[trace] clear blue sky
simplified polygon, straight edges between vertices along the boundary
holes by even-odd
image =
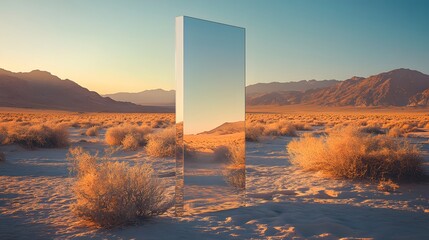
[[[154,88],[174,89],[174,21],[176,16],[187,15],[244,27],[247,35],[247,84],[276,81],[295,81],[303,79],[345,79],[353,75],[366,76],[401,67],[412,68],[429,74],[429,0],[321,0],[317,1],[303,0],[202,0],[185,1],[175,0],[166,1],[160,0],[147,1],[63,0],[0,0],[0,67],[14,71],[47,70],[62,78],[69,78],[90,89],[103,93],[126,91],[134,92]]]

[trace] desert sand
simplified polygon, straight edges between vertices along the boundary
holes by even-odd
[[[291,164],[285,147],[292,139],[299,138],[304,132],[298,130],[297,137],[277,136],[265,136],[258,142],[246,142],[246,193],[244,206],[234,209],[176,217],[172,208],[163,215],[145,220],[138,224],[111,229],[100,229],[92,227],[72,214],[70,206],[74,200],[70,187],[73,180],[68,172],[69,162],[65,159],[68,148],[37,149],[29,150],[15,144],[0,146],[0,151],[5,153],[6,161],[0,163],[0,239],[81,239],[90,237],[97,239],[300,239],[350,239],[363,238],[386,239],[427,239],[429,235],[427,229],[429,222],[429,186],[428,182],[410,183],[401,183],[399,189],[390,192],[377,190],[377,184],[366,181],[336,180],[311,172],[306,172]],[[152,164],[158,175],[164,179],[168,189],[168,196],[172,198],[174,194],[175,159],[171,157],[162,158],[148,157],[143,150],[133,151],[119,151],[114,154],[112,161],[143,162]],[[70,147],[80,146],[93,152],[98,151],[102,152],[108,147],[104,140],[105,129],[101,130],[98,136],[92,137],[81,135],[81,129],[70,127]],[[412,144],[419,144],[425,162],[424,167],[429,174],[429,137],[428,130],[409,132],[408,137]],[[320,131],[316,126],[312,132]]]

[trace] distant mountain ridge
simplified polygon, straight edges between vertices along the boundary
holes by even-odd
[[[353,77],[345,81],[331,80],[325,80],[319,81],[315,80],[281,83],[260,83],[247,86],[246,99],[246,104],[250,106],[265,105],[287,105],[300,104],[330,106],[349,106],[366,107],[377,106],[386,107],[390,106],[429,107],[429,75],[413,70],[402,68],[374,75],[366,78],[362,77]],[[0,107],[10,107],[92,112],[174,112],[175,90],[168,91],[160,89],[148,90],[136,93],[123,93],[109,94],[104,97],[93,91],[87,89],[68,79],[62,80],[49,72],[37,70],[31,72],[15,73],[0,68]]]
[[[379,106],[387,107],[388,106],[417,106],[424,107],[428,106],[429,86],[429,75],[413,70],[407,69],[398,69],[371,76],[367,78],[356,77],[343,81],[338,82],[332,85],[327,87],[302,91],[276,91],[268,93],[262,93],[247,96],[246,102],[250,105],[281,105],[302,104],[332,106],[356,106],[360,107]]]
[[[119,102],[107,97],[101,97],[98,93],[89,90],[68,79],[62,80],[48,72],[44,71],[36,70],[30,72],[16,73],[2,69],[0,69],[0,107],[32,108],[39,109],[46,109],[89,112],[171,112],[175,109],[146,106],[141,106],[128,102]]]
[[[130,102],[141,105],[160,106],[175,106],[175,91],[173,90],[154,89],[152,90],[147,90],[136,93],[121,92],[112,94],[105,94],[104,97],[109,97],[115,100],[120,101],[125,101]]]
[[[341,81],[338,80],[303,80],[295,82],[282,82],[260,83],[250,85],[246,87],[246,94],[248,95],[255,94],[268,93],[280,91],[304,91],[314,89],[322,88],[334,85]]]

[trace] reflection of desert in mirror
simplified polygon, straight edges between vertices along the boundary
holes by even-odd
[[[142,1],[78,0],[68,1],[46,0],[0,0],[0,240],[93,239],[166,239],[227,240],[240,239],[271,240],[396,239],[429,240],[429,2],[422,0],[326,0],[322,1],[290,0],[176,0]],[[217,59],[225,54],[215,46],[221,41],[229,42],[237,26],[245,28],[245,64],[241,67],[232,67],[238,72],[219,71],[233,66],[235,54],[209,65],[203,60],[177,67],[180,51],[176,52],[176,17],[185,15],[231,25],[230,33],[217,32],[212,26],[198,27],[191,37],[203,40],[204,45],[190,44],[198,49],[188,55],[189,59]],[[243,75],[244,65],[246,82],[232,81],[222,82],[229,75]],[[183,84],[176,84],[176,69],[182,69]],[[243,48],[231,47],[227,53],[236,53]]]
[[[245,57],[245,36],[243,28],[208,21],[184,16],[176,18],[176,50],[180,56],[176,63],[178,68],[176,73],[178,80],[177,110],[178,114],[176,118],[179,126],[182,126],[179,115],[183,115],[183,154],[178,158],[177,162],[184,161],[184,214],[198,214],[240,207],[244,201],[245,177]]]
[[[244,121],[240,122],[226,123],[210,131],[204,132],[197,134],[189,134],[184,136],[185,156],[184,188],[185,196],[185,210],[191,213],[195,213],[210,212],[239,207],[243,205],[244,200],[245,178],[245,151]]]

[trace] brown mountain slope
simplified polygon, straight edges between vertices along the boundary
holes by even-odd
[[[264,93],[248,95],[246,93],[246,104],[253,105],[286,105],[297,104],[301,102],[301,99],[304,93],[303,92],[295,91],[275,91],[277,92]]]
[[[162,106],[173,106],[174,108],[175,102],[175,90],[169,90],[169,91],[161,89],[154,89],[150,90],[147,90],[136,93],[120,92],[121,93],[107,94],[103,97],[109,97],[117,101],[121,101],[130,102],[141,105]]]
[[[392,71],[383,73],[365,78],[354,77],[336,84],[332,86],[324,88],[305,91],[300,97],[300,101],[297,101],[297,96],[288,92],[278,92],[278,94],[270,93],[273,96],[270,100],[268,93],[264,96],[258,96],[262,101],[256,101],[256,98],[249,99],[249,105],[278,104],[278,105],[295,104],[309,104],[331,106],[407,106],[411,98],[429,88],[429,76],[417,71],[406,69],[397,69]],[[281,101],[276,100],[281,98]]]
[[[425,107],[429,106],[429,88],[424,91],[415,95],[414,96],[410,98],[408,105],[409,106],[416,107],[414,106]]]
[[[36,70],[26,73],[14,73],[0,68],[0,107],[34,108],[39,109],[49,109],[75,111],[102,112],[163,112],[170,111],[172,109],[156,107],[145,107],[130,103],[115,101],[109,98],[102,97],[97,93],[84,88],[70,80],[62,80],[48,72]]]
[[[340,81],[336,80],[303,80],[295,82],[282,82],[260,83],[250,85],[246,87],[246,94],[249,95],[257,94],[268,93],[279,91],[299,91],[301,92],[312,89],[316,89],[328,87],[336,84]]]

